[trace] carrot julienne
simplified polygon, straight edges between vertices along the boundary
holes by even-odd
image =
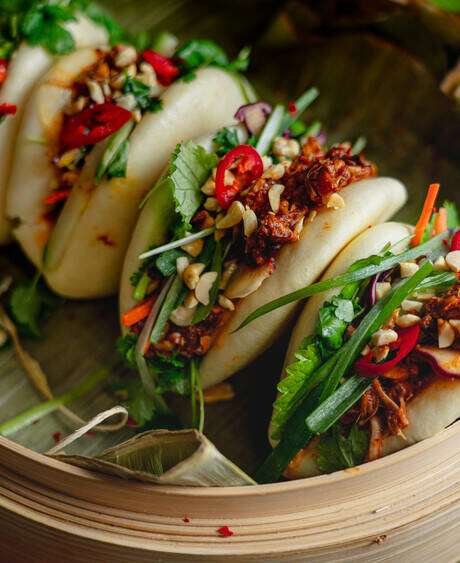
[[[412,246],[414,247],[419,245],[421,241],[424,232],[430,220],[435,202],[440,188],[440,184],[436,183],[430,185],[428,191],[424,204],[422,212],[420,217],[415,227],[414,234],[412,241]]]
[[[42,199],[43,203],[48,204],[53,204],[68,198],[71,192],[71,188],[65,188],[67,189],[62,189],[55,192],[49,195]]]
[[[448,227],[447,218],[447,212],[446,208],[442,207],[441,207],[438,212],[435,219],[434,226],[434,234],[439,234],[444,232],[447,231]]]
[[[127,327],[132,326],[142,320],[146,318],[149,314],[154,303],[156,299],[156,296],[153,296],[142,303],[136,306],[122,315],[122,325]]]

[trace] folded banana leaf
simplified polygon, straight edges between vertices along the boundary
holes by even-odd
[[[233,486],[252,485],[257,484],[233,463],[222,455],[203,434],[195,430],[170,431],[164,430],[156,430],[142,433],[93,457],[58,454],[53,456],[62,461],[81,467],[128,479],[132,479],[159,484],[193,486]]]

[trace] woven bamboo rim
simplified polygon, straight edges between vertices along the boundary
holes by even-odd
[[[380,561],[404,554],[405,561],[411,561],[423,554],[424,560],[453,561],[458,553],[457,540],[460,511],[460,421],[434,437],[392,455],[351,470],[297,481],[252,487],[204,488],[159,486],[123,480],[74,467],[31,451],[4,438],[0,438],[0,515],[4,539],[11,538],[0,550],[5,554],[18,538],[30,538],[33,558],[49,557],[50,546],[83,550],[88,561],[99,561],[110,554],[110,561],[152,561],[152,554],[162,554],[162,561],[183,561],[186,553],[187,560],[216,561]],[[227,525],[235,534],[225,539],[216,532],[221,525]],[[28,544],[24,541],[24,561],[28,561]]]

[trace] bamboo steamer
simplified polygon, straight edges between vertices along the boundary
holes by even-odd
[[[350,470],[296,481],[253,487],[202,488],[159,486],[124,480],[81,469],[31,451],[4,438],[0,438],[0,560],[11,562],[73,561],[98,562],[190,561],[283,562],[367,562],[390,561],[451,563],[458,560],[458,524],[460,516],[460,421],[433,437],[392,455]],[[235,533],[229,539],[216,531],[225,524]]]

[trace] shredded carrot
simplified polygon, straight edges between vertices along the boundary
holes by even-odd
[[[435,219],[434,226],[434,234],[437,235],[446,231],[447,231],[448,227],[447,220],[447,212],[446,208],[442,207],[441,207],[438,212]]]
[[[149,314],[156,299],[156,296],[153,296],[122,315],[122,325],[128,327],[133,325],[146,318]]]
[[[435,202],[439,191],[440,185],[436,183],[430,185],[428,191],[423,208],[421,215],[415,227],[414,233],[414,237],[412,239],[412,246],[414,247],[419,245],[421,241],[422,236],[430,220]]]
[[[62,189],[55,192],[49,195],[42,199],[43,203],[48,204],[53,204],[68,198],[71,192],[71,188],[65,188],[67,189]]]

